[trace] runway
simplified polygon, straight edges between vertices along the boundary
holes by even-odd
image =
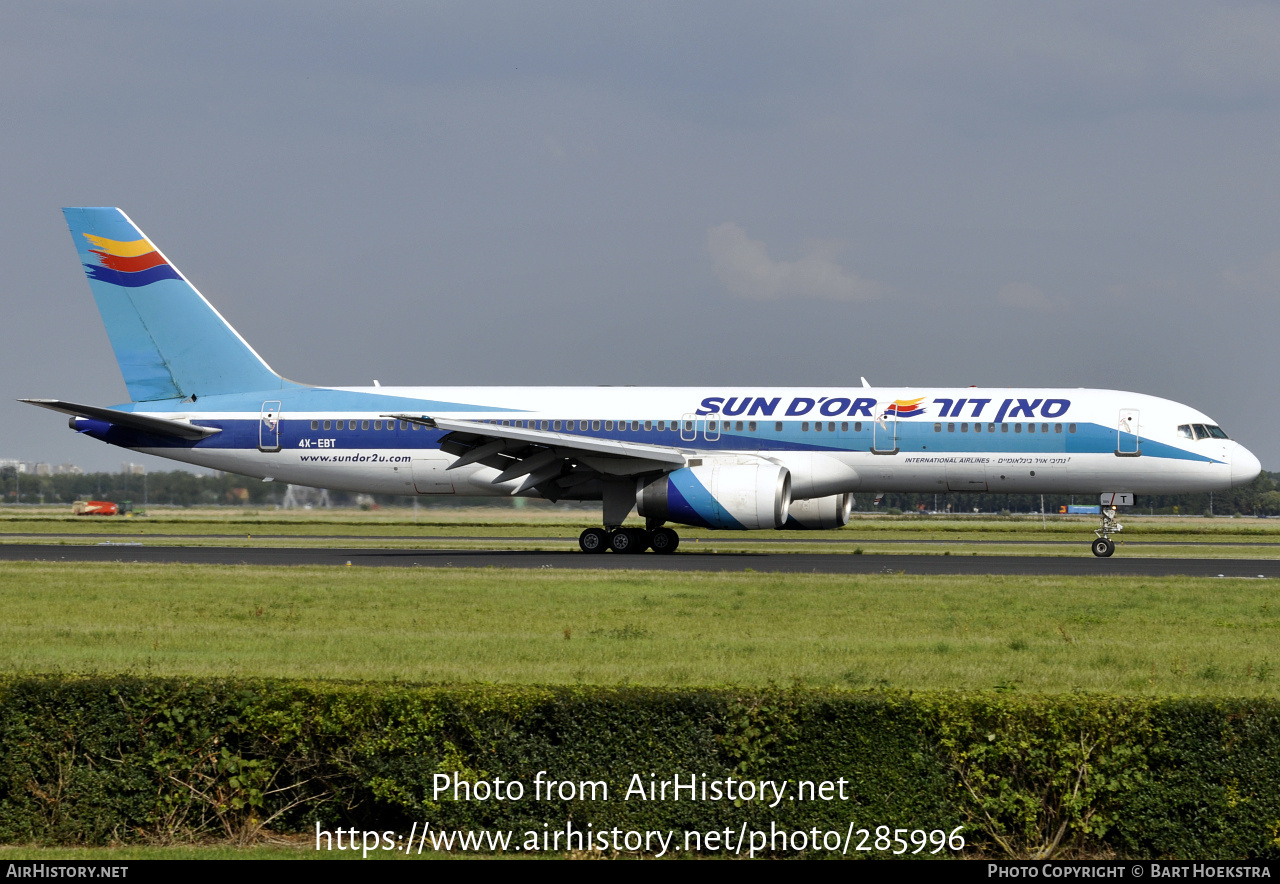
[[[667,556],[646,553],[641,555],[585,554],[578,551],[499,551],[464,549],[434,549],[428,550],[348,548],[146,546],[129,542],[98,545],[0,544],[0,561],[181,563],[191,564],[363,567],[456,567],[475,568],[652,570],[675,571],[749,571],[779,573],[964,575],[1033,576],[1166,576],[1280,578],[1280,560],[1125,557],[1122,552],[1109,559],[1099,559],[1085,553],[1078,556],[894,555],[727,553],[682,552]]]
[[[1070,540],[1052,539],[881,538],[871,537],[816,537],[806,534],[788,533],[783,536],[750,536],[735,538],[738,542],[754,544],[782,544],[831,545],[848,547],[850,551],[859,546],[903,545],[968,546],[1053,546],[1081,548],[1087,544],[1078,537]],[[251,536],[260,540],[304,540],[391,542],[414,540],[425,542],[495,541],[529,543],[576,542],[577,535],[554,536],[457,535],[276,534],[254,532]],[[1123,543],[1130,546],[1177,547],[1227,547],[1254,546],[1262,548],[1280,547],[1280,542],[1262,541],[1223,541],[1217,540],[1173,541],[1134,539],[1125,537]],[[62,540],[78,543],[124,541],[140,535],[30,532],[3,532],[0,538],[30,538],[36,540]],[[231,533],[159,533],[142,536],[146,539],[166,540],[185,539],[214,539],[233,540],[247,537],[245,532]]]

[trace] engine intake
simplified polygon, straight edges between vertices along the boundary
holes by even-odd
[[[653,480],[641,481],[637,489],[637,509],[641,517],[715,529],[744,530],[778,528],[786,524],[791,500],[790,473],[786,468],[770,463],[752,464],[704,465],[679,469]]]

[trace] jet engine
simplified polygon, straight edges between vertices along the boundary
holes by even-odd
[[[837,529],[845,526],[849,521],[853,500],[852,492],[811,499],[792,501],[786,521],[782,527],[786,529],[807,529],[816,530]]]
[[[717,529],[744,530],[778,528],[786,524],[791,500],[790,473],[786,468],[771,463],[749,464],[703,465],[679,469],[652,480],[641,480],[637,488],[637,511],[643,518]]]

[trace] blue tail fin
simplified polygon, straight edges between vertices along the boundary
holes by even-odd
[[[285,383],[147,238],[119,208],[104,208],[63,208],[77,250],[132,400],[136,402],[215,394],[280,389]]]

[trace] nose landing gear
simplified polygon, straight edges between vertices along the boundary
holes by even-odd
[[[1123,525],[1116,521],[1117,508],[1114,506],[1101,508],[1101,526],[1095,530],[1096,539],[1092,542],[1091,547],[1093,554],[1097,557],[1109,557],[1115,552],[1115,544],[1109,535],[1113,533],[1117,533],[1123,530]]]

